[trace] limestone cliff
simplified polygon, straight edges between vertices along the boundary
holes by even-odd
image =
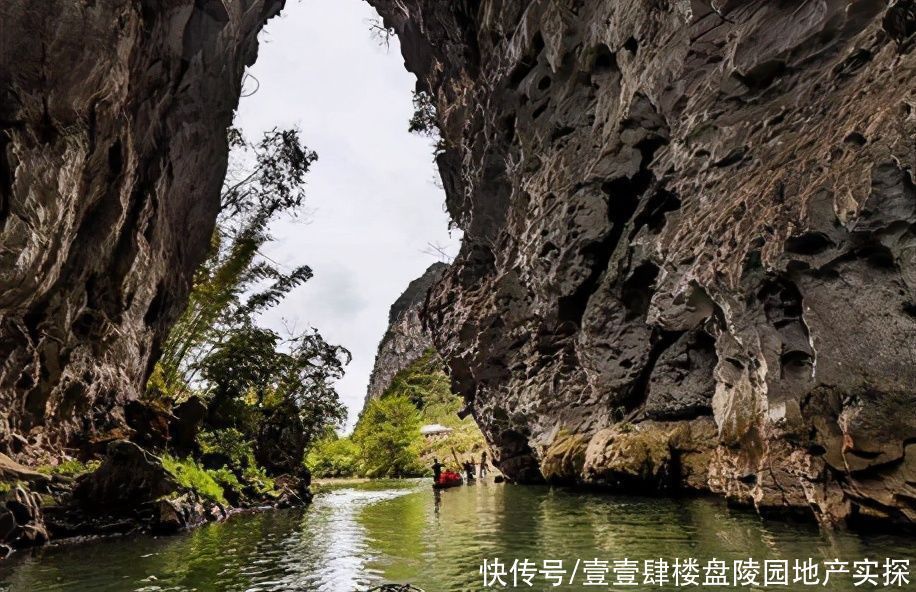
[[[0,4],[0,450],[25,457],[75,444],[82,438],[121,426],[123,402],[136,398],[157,355],[158,346],[186,299],[191,274],[203,256],[213,227],[227,156],[226,130],[239,97],[243,68],[255,59],[257,31],[282,7],[282,0],[117,0],[101,2],[6,0]]]
[[[497,464],[511,477],[525,481],[546,479],[652,489],[677,487],[716,492],[762,509],[811,510],[822,519],[877,518],[912,524],[916,516],[916,211],[916,52],[916,9],[912,0],[633,0],[370,0],[400,36],[406,63],[437,104],[444,149],[438,158],[451,214],[466,234],[461,253],[432,293],[425,315],[459,389],[497,453]]]
[[[431,338],[422,325],[420,313],[425,303],[430,288],[440,280],[448,266],[443,263],[435,263],[426,270],[423,275],[410,283],[404,292],[390,308],[388,321],[389,325],[380,343],[367,390],[366,401],[381,397],[390,384],[395,374],[411,365],[433,346]]]

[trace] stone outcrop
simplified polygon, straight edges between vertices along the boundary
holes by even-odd
[[[184,304],[192,273],[204,255],[213,226],[227,159],[226,130],[239,97],[243,68],[256,58],[256,36],[265,21],[281,9],[283,0],[200,0],[77,2],[70,0],[8,0],[0,3],[0,449],[25,459],[79,443],[78,439],[121,427],[124,403],[136,398],[157,355],[159,344]]]
[[[426,270],[423,275],[410,283],[405,291],[391,306],[388,319],[389,325],[380,343],[367,390],[366,401],[381,397],[396,374],[414,362],[433,346],[431,337],[422,324],[420,313],[424,305],[430,288],[441,279],[448,267],[445,263],[435,263]]]
[[[450,213],[466,235],[461,253],[434,289],[424,315],[455,382],[497,454],[496,462],[509,477],[523,481],[552,480],[712,491],[762,509],[812,512],[825,521],[873,518],[911,524],[916,520],[916,225],[916,52],[916,9],[912,0],[808,0],[796,2],[713,0],[460,0],[370,0],[400,36],[406,64],[437,106],[443,150],[438,157]]]

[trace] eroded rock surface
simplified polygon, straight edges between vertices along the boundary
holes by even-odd
[[[916,520],[916,233],[916,71],[914,6],[911,0],[730,1],[674,0],[465,1],[371,0],[400,35],[405,61],[437,104],[444,149],[438,159],[452,216],[465,233],[462,252],[432,293],[426,315],[436,344],[508,476],[520,480],[556,479],[635,487],[710,490],[762,509],[813,511],[821,519],[877,518],[911,524]]]
[[[433,346],[431,337],[422,324],[420,313],[425,303],[430,288],[441,279],[448,266],[443,263],[435,263],[426,270],[423,275],[410,283],[403,293],[392,305],[389,312],[389,326],[379,345],[374,365],[367,390],[366,401],[381,397],[398,372],[408,367]]]
[[[214,223],[227,156],[226,131],[239,97],[243,67],[255,60],[257,31],[282,6],[282,0],[201,0],[77,2],[70,0],[6,0],[0,4],[0,369],[0,449],[26,460],[122,426],[124,403],[136,397],[157,354],[159,344],[184,304],[192,272],[204,254]]]

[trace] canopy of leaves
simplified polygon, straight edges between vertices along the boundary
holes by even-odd
[[[422,441],[419,431],[420,425],[420,415],[413,403],[402,394],[369,401],[362,414],[352,436],[353,441],[360,451],[361,473],[368,477],[406,477],[422,474],[426,471],[419,461],[419,451]]]
[[[163,345],[161,357],[147,385],[147,397],[170,405],[196,395],[208,404],[205,427],[213,443],[223,441],[221,431],[254,450],[256,462],[231,461],[228,466],[240,475],[261,471],[258,465],[279,472],[300,467],[304,449],[330,426],[339,425],[346,416],[333,385],[351,359],[348,350],[327,343],[316,330],[292,331],[285,336],[259,324],[260,315],[280,303],[291,291],[313,277],[308,266],[288,268],[263,255],[263,248],[273,240],[269,233],[270,224],[281,215],[299,216],[303,211],[305,176],[318,156],[301,143],[298,130],[270,130],[258,142],[248,142],[238,130],[228,132],[231,150],[230,167],[222,192],[221,209],[207,258],[197,271],[187,307]]]
[[[414,113],[409,121],[408,130],[409,132],[427,136],[434,137],[439,134],[437,111],[431,95],[425,91],[414,91],[413,96]]]
[[[311,472],[313,476],[321,478],[350,477],[360,473],[360,450],[350,437],[340,438],[332,431],[310,449],[305,459],[305,465]]]
[[[449,378],[442,369],[442,360],[434,350],[430,349],[408,367],[397,373],[381,398],[369,402],[360,417],[353,435],[349,438],[340,438],[333,432],[327,435],[306,456],[306,466],[318,477],[373,476],[403,476],[428,474],[434,456],[447,464],[453,462],[453,450],[462,461],[472,459],[476,462],[486,447],[483,435],[472,418],[460,419],[457,414],[462,404],[461,398],[451,391]],[[427,441],[419,435],[420,424],[438,423],[453,429],[447,436]]]

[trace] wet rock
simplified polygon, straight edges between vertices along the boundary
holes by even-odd
[[[7,455],[0,453],[0,481],[7,482],[19,482],[44,483],[49,481],[49,477],[25,466],[13,460]]]
[[[205,404],[199,397],[193,396],[177,406],[172,410],[173,418],[169,428],[172,446],[181,451],[190,452],[195,448],[198,432],[207,412],[207,408]]]
[[[494,462],[512,479],[529,482],[549,478],[712,491],[762,510],[799,510],[830,522],[863,515],[912,523],[910,464],[916,377],[910,346],[916,325],[914,152],[912,1],[808,3],[672,2],[590,0],[571,6],[550,2],[433,3],[423,0],[370,0],[400,36],[405,63],[436,104],[445,152],[437,157],[450,214],[465,234],[461,252],[431,292],[422,315],[458,389],[494,449]],[[557,439],[561,433],[589,439],[585,462],[576,475],[580,447]],[[699,423],[709,444],[691,436],[691,453],[680,448]]]
[[[154,402],[139,400],[127,402],[124,408],[125,422],[134,432],[133,440],[141,446],[159,449],[163,448],[171,441],[170,426],[177,419],[171,412]]]
[[[8,511],[0,511],[0,540],[4,541],[9,540],[9,538],[17,526],[15,518],[12,512]]]
[[[636,424],[622,423],[596,433],[588,443],[581,472],[586,483],[630,491],[638,490],[647,492],[684,489],[701,491],[707,488],[709,462],[715,447],[715,427],[710,417],[686,422],[659,422],[647,421]]]
[[[45,525],[40,496],[21,487],[17,486],[8,497],[4,503],[4,510],[0,510],[0,541],[4,548],[19,549],[43,545],[48,542],[49,536]]]
[[[178,486],[171,474],[163,467],[160,459],[146,451],[134,443],[126,441],[116,441],[109,445],[107,456],[97,470],[80,478],[73,491],[73,500],[84,509],[111,512],[136,507],[141,504],[174,493],[178,490]]]

